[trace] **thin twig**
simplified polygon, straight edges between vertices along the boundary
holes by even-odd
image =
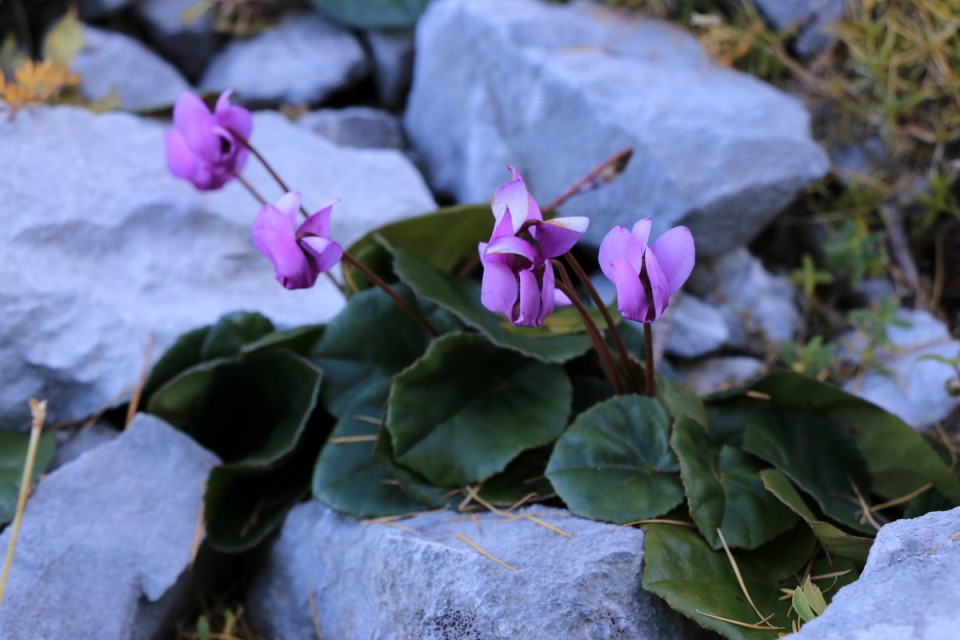
[[[33,419],[31,432],[19,490],[18,499],[11,531],[11,535],[0,580],[0,603],[2,603],[8,581],[18,537],[20,530],[26,501],[31,488],[31,482],[43,427],[46,418],[47,404],[46,400],[39,401],[30,397],[29,404]]]
[[[569,187],[556,198],[542,209],[545,215],[553,212],[573,196],[593,190],[612,181],[624,171],[633,153],[633,149],[628,148],[615,154],[593,169],[575,183]]]

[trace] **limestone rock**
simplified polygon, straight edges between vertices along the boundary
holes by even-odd
[[[357,106],[343,109],[324,109],[307,113],[297,120],[298,124],[338,145],[365,148],[382,148],[403,149],[404,143],[402,128],[398,119],[387,112],[367,107]]]
[[[956,603],[960,593],[956,578],[956,569],[960,561],[960,508],[949,511],[929,513],[919,518],[895,521],[881,528],[871,549],[865,569],[857,581],[841,589],[821,616],[806,624],[800,632],[789,637],[804,640],[951,640],[956,637],[960,618]]]
[[[232,87],[244,100],[258,102],[298,104],[318,103],[335,91],[349,87],[368,74],[368,62],[359,41],[350,33],[312,13],[289,15],[276,25],[247,40],[235,40],[216,56],[205,73],[200,84],[203,90],[218,91]]]
[[[26,400],[30,396],[49,399],[51,421],[90,415],[137,381],[152,334],[154,359],[182,333],[217,320],[223,313],[242,310],[262,312],[280,326],[328,321],[342,306],[341,296],[322,277],[311,290],[286,291],[274,279],[272,266],[252,245],[249,228],[259,204],[235,181],[220,191],[202,193],[169,175],[163,158],[163,124],[124,113],[98,115],[72,107],[41,108],[0,123],[0,198],[6,212],[0,239],[0,278],[4,283],[0,298],[0,360],[6,363],[0,376],[0,428],[25,429],[29,424]],[[372,228],[396,219],[433,210],[436,206],[417,171],[399,151],[341,148],[271,112],[256,113],[252,139],[290,185],[303,192],[304,204],[313,210],[338,197],[344,200],[333,209],[333,237],[347,245]],[[252,158],[243,173],[263,195],[274,201],[282,192]]]
[[[120,33],[108,31],[85,25],[83,29],[84,45],[72,62],[71,70],[82,76],[80,89],[87,100],[101,100],[116,90],[122,108],[132,110],[146,109],[171,105],[182,92],[189,89],[187,82],[173,66],[152,52],[135,39]]]
[[[218,37],[213,30],[213,21],[208,11],[188,22],[184,17],[185,13],[197,6],[196,0],[140,0],[135,7],[136,13],[145,24],[147,33],[155,45],[192,79],[196,79],[204,70],[215,52]]]
[[[689,295],[680,295],[673,300],[668,310],[669,315],[664,316],[668,323],[669,327],[665,349],[668,354],[684,358],[694,358],[706,355],[722,347],[730,339],[730,331],[721,310]]]
[[[366,523],[339,515],[315,501],[292,509],[248,595],[247,612],[265,635],[290,640],[316,638],[309,601],[314,600],[324,638],[400,638],[476,640],[503,638],[584,640],[597,638],[682,639],[702,637],[700,630],[641,588],[642,531],[571,517],[567,511],[543,508],[523,509],[519,518],[509,519],[483,513],[474,520],[452,512],[428,513],[389,525]],[[533,514],[570,534],[570,539],[522,517]],[[507,569],[469,547],[463,536],[514,569]]]
[[[210,469],[220,461],[184,434],[154,417],[139,415],[123,434],[42,478],[26,508],[0,616],[0,637],[90,640],[105,638],[150,639],[169,629],[185,603],[190,604],[192,573],[189,569],[205,480]],[[6,549],[11,533],[9,528],[0,537],[0,546]]]
[[[676,375],[682,383],[692,389],[699,395],[704,395],[719,391],[750,382],[762,376],[766,368],[762,360],[746,356],[721,356],[709,358],[703,361],[677,364],[674,368]]]
[[[834,23],[842,17],[846,8],[846,0],[757,0],[756,5],[775,30],[793,29],[796,36],[793,47],[800,56],[810,56],[822,50],[830,42],[832,35],[830,31]]]
[[[374,77],[379,101],[385,106],[391,108],[402,107],[409,89],[412,76],[414,53],[414,33],[412,29],[399,29],[395,30],[374,30],[366,33],[366,40],[369,47],[374,68]]]
[[[596,246],[615,223],[630,228],[642,215],[654,216],[653,238],[676,224],[687,224],[697,240],[697,256],[720,255],[747,243],[810,182],[826,174],[829,159],[810,137],[808,114],[798,101],[751,76],[719,66],[707,57],[693,36],[665,22],[635,17],[592,3],[557,4],[536,0],[439,0],[432,2],[418,24],[413,85],[405,118],[406,130],[435,187],[463,201],[484,202],[509,176],[504,167],[510,163],[523,173],[536,197],[545,204],[592,168],[626,147],[634,148],[634,157],[623,175],[611,185],[571,200],[563,209],[564,215],[588,215],[593,219],[585,239]]]
[[[945,418],[957,407],[960,399],[948,394],[947,384],[958,376],[950,365],[923,358],[932,355],[951,360],[960,354],[960,341],[951,339],[948,328],[929,312],[901,310],[897,317],[909,327],[887,326],[887,333],[892,349],[880,354],[883,366],[890,371],[890,376],[870,369],[861,380],[853,379],[844,384],[844,389],[876,404],[899,417],[915,428],[925,427]]]

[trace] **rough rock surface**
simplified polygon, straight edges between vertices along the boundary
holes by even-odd
[[[796,35],[793,47],[800,56],[807,56],[817,53],[827,45],[832,37],[831,28],[836,21],[841,18],[846,8],[846,0],[756,0],[756,4],[773,28],[777,30],[793,29]]]
[[[730,339],[730,331],[721,310],[689,295],[681,295],[671,302],[669,316],[664,316],[668,319],[669,327],[665,349],[668,354],[684,358],[694,358],[706,355],[722,347]]]
[[[692,35],[660,21],[630,17],[593,3],[559,5],[536,0],[435,0],[418,23],[413,85],[405,118],[406,131],[436,187],[466,201],[486,202],[495,187],[509,178],[504,168],[508,163],[520,170],[541,202],[549,201],[590,169],[625,147],[634,148],[634,157],[623,175],[615,183],[570,201],[563,210],[564,215],[588,215],[594,218],[585,240],[596,245],[614,223],[629,227],[642,215],[654,215],[654,237],[676,224],[687,224],[698,239],[697,255],[720,255],[746,243],[807,184],[827,172],[828,158],[809,136],[809,116],[798,101],[752,77],[712,63]]]
[[[81,91],[87,100],[101,100],[116,90],[122,108],[132,110],[155,108],[172,104],[182,92],[189,89],[187,82],[173,66],[146,48],[138,41],[121,33],[112,32],[85,25],[83,30],[84,44],[71,64],[71,70],[82,76]]]
[[[800,632],[789,637],[801,640],[954,640],[960,627],[960,612],[956,605],[960,592],[956,576],[960,558],[960,507],[951,511],[930,513],[918,518],[896,521],[881,528],[871,549],[865,569],[858,581],[841,589],[823,614],[803,627]]]
[[[144,23],[149,36],[153,43],[181,68],[186,74],[195,79],[202,73],[216,49],[217,37],[213,30],[213,19],[208,11],[187,22],[183,19],[184,13],[197,6],[196,0],[140,0],[135,7],[137,14]]]
[[[203,90],[220,91],[231,87],[245,100],[271,103],[308,104],[319,102],[333,92],[348,87],[367,75],[368,65],[365,54],[358,40],[348,32],[313,13],[288,15],[276,25],[249,39],[233,41],[213,59],[200,84]]]
[[[297,123],[339,145],[366,148],[385,148],[402,149],[404,145],[404,137],[400,121],[388,112],[367,107],[357,106],[343,109],[324,109],[307,113],[298,119]]]
[[[219,460],[185,435],[152,416],[140,415],[123,434],[41,479],[26,508],[0,616],[0,637],[87,640],[107,638],[153,639],[170,626],[171,618],[190,598],[190,564],[206,475]],[[0,538],[0,547],[6,549],[11,534],[9,528]]]
[[[922,358],[928,354],[952,360],[960,355],[960,341],[951,339],[948,328],[929,312],[901,310],[897,317],[907,323],[909,327],[887,326],[887,335],[893,349],[880,354],[883,366],[890,371],[890,376],[870,369],[861,380],[853,379],[844,384],[844,389],[876,404],[901,418],[915,428],[925,427],[945,418],[960,404],[960,398],[949,395],[946,384],[958,376],[950,365]]]
[[[309,601],[314,600],[324,638],[376,638],[436,640],[487,640],[502,638],[586,640],[598,638],[677,639],[701,637],[697,629],[640,587],[643,532],[573,517],[563,510],[540,508],[524,510],[573,535],[568,539],[527,519],[507,519],[491,514],[479,515],[476,520],[451,512],[429,513],[388,525],[361,522],[335,513],[316,501],[292,509],[248,595],[248,613],[264,634],[289,640],[316,638]],[[479,554],[459,535],[466,537],[516,570],[508,569]]]
[[[374,77],[379,101],[387,107],[398,108],[403,105],[411,83],[414,55],[414,33],[412,29],[401,29],[397,30],[377,30],[366,32],[366,38],[374,68]]]
[[[23,429],[29,426],[26,397],[48,398],[51,421],[88,416],[138,379],[146,346],[154,335],[154,359],[182,332],[213,322],[223,313],[240,310],[259,310],[281,326],[326,321],[342,307],[341,297],[322,277],[314,290],[286,291],[275,281],[271,264],[255,250],[250,240],[250,225],[259,205],[235,182],[220,191],[203,193],[167,174],[163,154],[163,124],[120,113],[95,115],[79,108],[43,108],[0,122],[0,199],[6,211],[0,238],[0,281],[0,334],[10,338],[0,342],[0,428]],[[340,148],[271,112],[256,113],[252,139],[292,187],[303,191],[305,205],[315,209],[338,196],[344,200],[333,210],[333,238],[347,244],[381,223],[432,210],[435,205],[420,175],[399,151]],[[281,192],[252,157],[243,174],[267,197],[275,200]]]
[[[741,248],[715,260],[700,261],[686,286],[691,291],[703,297],[704,302],[720,309],[730,335],[726,345],[736,349],[744,349],[758,353],[766,353],[766,343],[792,339],[802,320],[794,300],[795,292],[786,277],[771,274],[764,267],[761,261],[751,255],[747,249]]]
[[[674,368],[677,378],[685,385],[691,388],[699,395],[704,395],[719,391],[750,382],[760,377],[766,369],[763,360],[747,356],[719,356],[696,362],[677,364]]]

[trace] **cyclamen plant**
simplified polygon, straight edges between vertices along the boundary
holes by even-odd
[[[208,477],[204,517],[209,542],[220,550],[243,551],[263,542],[305,492],[338,510],[360,517],[392,516],[436,508],[509,510],[534,501],[564,507],[581,517],[645,527],[643,586],[698,623],[735,640],[770,640],[807,620],[820,583],[827,598],[861,570],[879,521],[960,504],[960,480],[924,439],[903,422],[871,404],[794,372],[774,373],[746,387],[703,398],[654,371],[652,327],[689,277],[696,260],[693,234],[684,227],[671,228],[651,243],[652,218],[609,230],[595,255],[579,246],[589,220],[556,215],[567,199],[615,179],[623,170],[630,153],[613,156],[542,208],[517,170],[494,192],[490,205],[454,207],[386,225],[347,247],[331,233],[335,201],[308,213],[299,193],[287,185],[250,141],[254,118],[227,91],[210,111],[196,95],[178,99],[165,144],[170,172],[202,190],[217,189],[236,179],[261,205],[252,217],[251,238],[283,288],[312,288],[322,273],[342,289],[347,304],[329,324],[278,331],[260,314],[232,314],[182,337],[158,362],[144,387],[147,409],[190,434],[225,460]],[[241,174],[249,155],[261,162],[281,190],[268,202]],[[576,255],[595,264],[616,287],[618,319],[598,293]],[[630,322],[643,325],[643,371],[628,349]],[[332,274],[340,264],[344,285]]]

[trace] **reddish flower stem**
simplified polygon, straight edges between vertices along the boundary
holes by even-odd
[[[596,324],[590,316],[588,311],[582,303],[562,263],[555,259],[551,261],[559,273],[562,282],[556,285],[559,290],[568,296],[580,315],[606,375],[617,395],[621,395],[623,391],[609,348]]]
[[[341,260],[350,267],[355,269],[382,290],[426,332],[432,338],[438,337],[439,333],[422,315],[383,280],[365,265],[345,252]]]
[[[648,397],[655,397],[654,361],[653,344],[652,323],[643,323],[644,327],[645,351],[646,394]]]
[[[273,168],[259,152],[256,148],[252,146],[246,138],[231,128],[226,129],[236,140],[256,158],[280,187],[284,193],[290,192],[291,190]],[[309,214],[303,204],[301,204],[300,211],[304,218],[308,218]]]
[[[629,382],[635,391],[640,392],[640,383],[628,351],[621,335],[606,306],[593,285],[585,271],[570,251],[563,255],[565,259],[585,288],[596,306],[600,311],[616,345]]]

